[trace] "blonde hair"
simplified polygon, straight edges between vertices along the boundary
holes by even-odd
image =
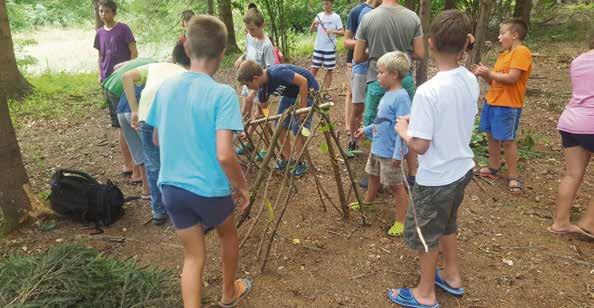
[[[400,51],[392,51],[394,52],[389,52],[380,57],[377,62],[377,66],[383,66],[388,73],[397,74],[399,79],[401,80],[409,73],[411,64],[408,55]]]
[[[238,70],[237,76],[237,80],[242,84],[246,84],[252,81],[254,77],[263,75],[263,70],[261,66],[256,62],[252,60],[248,60],[243,62],[240,66]]]

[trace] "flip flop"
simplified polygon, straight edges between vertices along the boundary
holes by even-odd
[[[465,291],[464,288],[455,288],[450,286],[446,281],[442,279],[441,274],[441,269],[437,268],[439,269],[436,269],[435,278],[435,284],[446,292],[456,297],[460,297],[463,296]]]
[[[489,167],[481,167],[483,168],[478,168],[473,170],[473,174],[484,178],[497,179],[498,177],[498,175],[499,169],[497,169]]]
[[[556,230],[551,227],[547,227],[547,231],[551,233],[552,234],[560,236],[564,235],[568,235],[577,233],[580,231],[574,232],[576,231],[558,230]]]
[[[578,235],[579,234],[583,235],[591,239],[594,239],[594,234],[587,230],[577,225],[576,226],[579,231]]]
[[[234,300],[230,303],[226,304],[221,301],[218,302],[218,306],[224,308],[236,307],[240,302],[241,300],[247,296],[250,292],[252,288],[252,281],[246,278],[241,278],[243,279],[239,279],[235,282],[241,282],[244,286],[244,291]]]
[[[522,192],[524,185],[522,181],[517,177],[507,177],[508,185],[508,191],[513,194],[517,194]],[[511,185],[512,180],[513,181],[516,181],[517,184],[515,185]]]
[[[399,289],[387,289],[387,295],[390,300],[395,303],[399,305],[404,307],[417,308],[438,308],[441,306],[437,302],[432,305],[427,305],[421,304],[417,301],[412,292],[411,288],[401,288]],[[394,290],[398,291],[398,295],[394,297],[393,292]]]

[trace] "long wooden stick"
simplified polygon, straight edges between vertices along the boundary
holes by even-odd
[[[281,115],[275,115],[273,116],[256,119],[245,124],[245,127],[260,123],[267,121],[273,121],[279,119],[280,119]],[[292,114],[297,115],[308,113],[310,113],[311,109],[315,107],[312,106],[310,107],[306,107],[295,110],[296,111]],[[321,104],[316,108],[322,109],[326,109],[331,107],[335,105],[332,101],[327,103]],[[282,121],[278,121],[281,122],[282,124]]]
[[[343,186],[342,185],[342,181],[339,168],[331,138],[328,131],[325,131],[324,134],[325,141],[328,149],[328,153],[336,183],[338,196],[339,197],[340,207],[342,211],[342,215],[344,220],[348,220],[349,216],[349,209],[347,205]],[[331,125],[327,121],[323,121],[327,127]]]

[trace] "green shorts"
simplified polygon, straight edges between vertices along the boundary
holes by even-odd
[[[364,111],[363,120],[365,126],[372,124],[376,117],[377,113],[377,108],[381,99],[385,93],[385,89],[381,87],[381,86],[377,80],[367,83],[365,98],[365,107]],[[412,100],[414,96],[416,89],[412,74],[409,73],[402,81],[402,86],[408,93]]]
[[[424,186],[417,184],[413,187],[412,196],[413,202],[409,206],[405,224],[404,239],[410,249],[421,251],[425,249],[417,233],[413,213],[412,206],[414,202],[419,227],[427,245],[430,250],[438,248],[440,237],[457,233],[457,211],[463,200],[464,196],[464,192],[473,175],[471,169],[465,176],[454,182],[443,186]]]

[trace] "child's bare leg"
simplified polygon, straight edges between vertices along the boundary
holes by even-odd
[[[222,303],[230,303],[241,294],[235,290],[235,283],[238,267],[239,252],[237,231],[234,222],[233,215],[230,215],[221,225],[217,226],[216,230],[220,239],[222,252],[223,290]]]
[[[354,136],[354,134],[360,126],[361,125],[362,117],[364,109],[364,104],[360,103],[354,104],[349,102],[349,106],[350,104],[352,109],[351,111],[350,124],[350,131],[352,132],[351,136],[351,140],[356,140]]]
[[[330,89],[332,81],[333,75],[333,70],[331,69],[328,70],[327,69],[324,78],[323,85],[323,89]]]
[[[454,233],[449,235],[443,236],[440,239],[440,249],[443,256],[445,260],[445,268],[442,272],[442,277],[451,287],[456,288],[462,288],[462,283],[458,261],[457,250],[457,235],[458,234]]]
[[[313,67],[311,67],[310,69],[311,73],[315,76],[313,77],[317,76],[317,74],[319,70],[319,68]]]
[[[499,169],[501,164],[500,159],[500,150],[501,142],[492,138],[491,134],[487,134],[488,140],[489,165],[489,167],[495,169]]]
[[[286,129],[285,128],[281,128],[279,135],[279,139],[281,146],[281,151],[282,155],[285,160],[289,160],[290,158],[290,147],[291,147],[290,143],[290,139]]]
[[[137,165],[133,164],[131,179],[131,180],[136,182],[138,181],[143,181],[141,169],[141,165]]]
[[[294,158],[296,161],[298,157],[303,149],[305,141],[305,137],[299,134],[296,136],[295,137],[295,149]]]
[[[145,165],[140,165],[139,168],[140,173],[142,181],[142,194],[145,195],[149,195],[150,193],[150,189],[148,185],[147,173],[146,172]]]
[[[368,186],[367,194],[365,198],[365,203],[370,203],[374,201],[375,201],[378,192],[381,184],[380,181],[380,177],[378,176],[373,175],[369,175]]]
[[[353,105],[351,101],[352,99],[352,94],[351,90],[350,85],[352,70],[352,66],[347,64],[346,71],[346,85],[347,83],[346,91],[346,95],[344,104],[345,106],[344,120],[345,130],[349,131],[352,135],[357,129],[353,130],[352,125],[353,109]]]
[[[196,225],[185,229],[177,230],[176,232],[181,241],[184,248],[184,262],[181,281],[184,308],[197,308],[201,307],[202,276],[204,267],[205,255],[205,251],[204,234],[202,225]]]
[[[594,234],[594,198],[593,196],[590,200],[588,209],[586,211],[578,223],[578,227],[579,226],[592,234]]]
[[[438,249],[434,249],[426,253],[424,251],[419,253],[419,260],[421,272],[419,285],[412,290],[414,296],[419,303],[427,305],[432,305],[436,303],[435,285],[435,273],[439,251]]]
[[[554,222],[551,228],[556,231],[568,231],[572,232],[577,230],[570,222],[570,213],[571,207],[581,183],[592,154],[579,146],[564,149],[564,153],[566,162],[566,172],[560,183],[556,209],[555,208]]]
[[[404,224],[409,203],[409,199],[407,194],[403,183],[396,185],[391,185],[391,189],[395,196],[394,201],[395,208],[396,212],[396,221]]]
[[[133,171],[134,166],[133,165],[132,157],[130,152],[122,130],[118,128],[118,138],[121,151],[123,158],[123,170],[124,172],[128,172]]]
[[[503,141],[503,145],[506,164],[508,171],[508,176],[513,177],[518,177],[519,173],[517,167],[518,162],[518,158],[517,143],[514,141]]]

